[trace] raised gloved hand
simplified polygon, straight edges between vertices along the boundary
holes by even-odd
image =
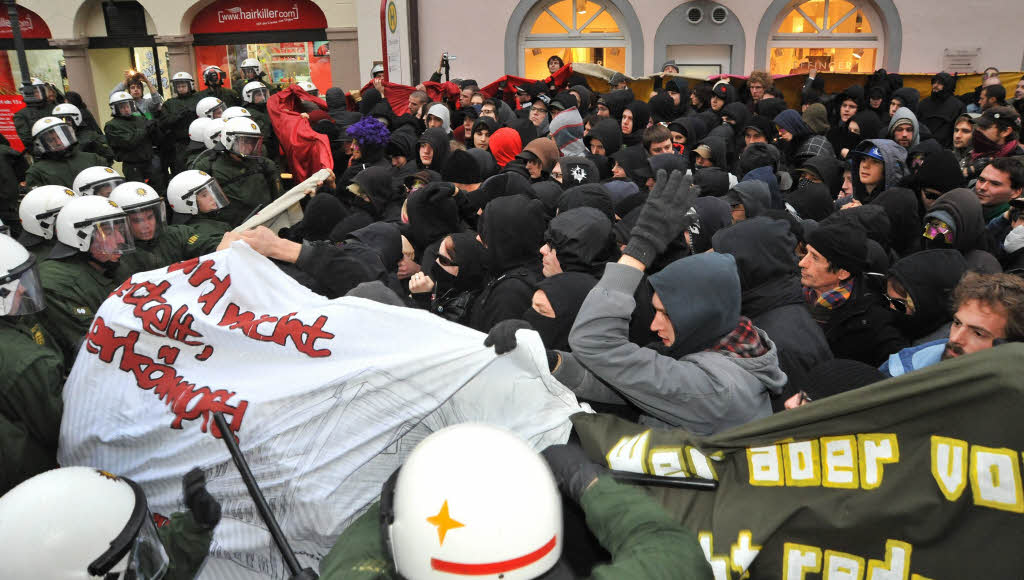
[[[202,470],[196,466],[183,477],[183,491],[185,504],[192,513],[194,520],[201,526],[207,529],[212,529],[219,523],[222,514],[221,505],[207,490],[205,486],[205,476]]]
[[[520,329],[534,330],[528,322],[518,319],[508,319],[495,324],[489,332],[484,342],[484,346],[494,346],[496,354],[504,354],[513,350],[517,347],[517,342],[515,336],[516,331]]]
[[[700,188],[692,184],[692,177],[686,176],[680,171],[674,171],[669,178],[664,170],[658,170],[656,184],[650,193],[631,232],[631,237],[623,253],[632,257],[649,267],[660,253],[681,233],[688,223],[686,214],[699,194]]]
[[[446,199],[451,198],[456,192],[456,188],[452,183],[446,182],[432,182],[425,185],[422,189],[422,194],[427,202],[433,205],[441,203]]]
[[[543,450],[542,454],[551,469],[558,484],[563,493],[572,498],[578,503],[586,490],[593,484],[597,477],[608,472],[607,468],[591,461],[580,447],[576,445],[559,444],[550,446]]]

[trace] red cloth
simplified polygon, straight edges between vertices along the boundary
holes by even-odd
[[[497,94],[499,85],[505,83],[505,92],[514,91],[520,84],[530,84],[538,81],[510,75],[506,75],[491,83],[481,88],[480,92],[490,99]],[[542,81],[549,86],[554,85],[560,89],[565,87],[568,79],[572,72],[571,63],[558,70],[555,74],[548,77]]]
[[[521,152],[523,147],[519,133],[515,130],[511,128],[505,127],[497,130],[490,136],[489,145],[489,151],[494,157],[498,166],[503,168]]]
[[[326,110],[326,102],[309,94],[296,85],[292,85],[270,96],[267,103],[267,109],[276,136],[296,182],[301,182],[322,168],[333,169],[333,159],[329,141],[326,135],[314,131],[306,118],[301,117],[298,111],[300,100],[310,101]]]

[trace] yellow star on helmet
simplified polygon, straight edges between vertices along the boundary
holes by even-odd
[[[449,530],[462,527],[465,525],[453,519],[449,515],[447,500],[445,500],[439,512],[434,516],[426,518],[427,522],[437,527],[439,542],[442,546],[446,535]]]

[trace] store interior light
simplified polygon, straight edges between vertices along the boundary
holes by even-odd
[[[587,13],[587,4],[586,0],[580,0],[579,4],[578,5],[578,14],[582,15]]]
[[[863,54],[863,52],[861,51],[854,51],[852,54],[853,58],[857,59],[861,59]]]

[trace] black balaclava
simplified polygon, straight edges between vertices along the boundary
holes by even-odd
[[[568,340],[571,329],[584,300],[597,281],[592,275],[578,272],[566,272],[545,279],[537,284],[536,290],[543,290],[552,306],[555,316],[554,318],[543,316],[530,307],[525,311],[523,317],[539,333],[546,348],[565,351],[571,351]]]

